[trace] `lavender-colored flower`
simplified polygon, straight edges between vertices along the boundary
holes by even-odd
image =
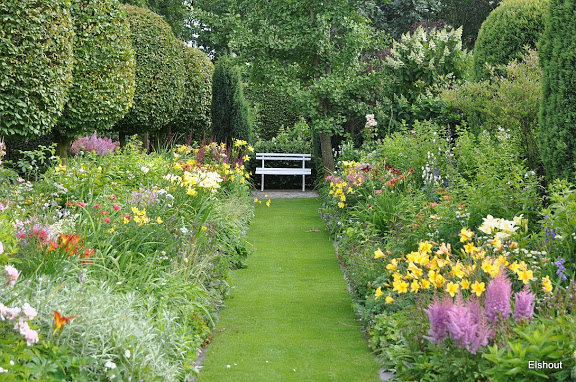
[[[435,298],[433,303],[425,311],[429,318],[430,322],[429,336],[423,336],[434,344],[438,344],[444,341],[448,333],[448,324],[449,318],[448,313],[453,304],[448,298],[441,301],[439,299]]]
[[[501,269],[498,275],[489,282],[486,292],[486,298],[485,303],[486,311],[486,318],[493,323],[497,321],[500,316],[503,319],[507,319],[511,314],[510,300],[512,293],[512,286],[504,269]]]
[[[562,280],[566,280],[567,278],[565,274],[563,273],[567,270],[566,269],[563,265],[566,259],[558,257],[554,263],[558,269],[557,269],[556,273],[561,279]]]
[[[72,143],[71,148],[72,153],[77,154],[82,151],[89,152],[96,152],[97,155],[103,156],[112,153],[115,149],[119,147],[120,143],[119,142],[115,142],[108,138],[103,138],[97,137],[96,131],[91,137],[83,137],[79,139]]]
[[[514,318],[515,322],[519,322],[523,320],[531,320],[533,315],[534,307],[534,301],[535,295],[526,289],[522,291],[515,294],[515,299]]]
[[[466,305],[454,304],[448,312],[448,330],[450,337],[456,346],[462,348],[466,348],[468,344],[470,344],[475,336],[476,331],[478,327],[478,324],[474,322],[474,318],[469,308]]]

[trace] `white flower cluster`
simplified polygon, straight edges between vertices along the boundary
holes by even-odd
[[[367,114],[366,117],[366,128],[373,127],[377,126],[377,122],[375,119],[375,118],[374,114]]]
[[[517,231],[521,224],[523,219],[523,215],[518,216],[513,218],[513,220],[508,220],[500,218],[495,218],[491,215],[487,215],[487,217],[483,219],[483,223],[479,228],[480,231],[489,235],[494,234],[494,237],[501,240],[507,238],[512,234]]]
[[[436,157],[434,153],[428,152],[428,159],[426,163],[422,168],[422,177],[425,185],[432,186],[436,187],[440,185],[443,179],[440,175],[440,170],[436,169],[437,165]]]

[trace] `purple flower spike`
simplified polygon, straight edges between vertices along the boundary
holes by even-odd
[[[505,320],[511,315],[510,299],[512,294],[512,285],[504,269],[501,269],[498,275],[489,282],[486,292],[486,299],[485,303],[486,309],[486,318],[493,323],[497,321],[499,317]]]
[[[515,294],[515,300],[514,319],[517,323],[523,320],[531,320],[533,315],[534,307],[534,301],[535,295],[528,290],[524,290]]]
[[[435,297],[434,301],[425,312],[429,316],[430,324],[429,336],[423,336],[434,344],[438,344],[444,341],[448,333],[448,324],[449,318],[448,313],[452,306],[452,302],[448,299],[440,300]]]

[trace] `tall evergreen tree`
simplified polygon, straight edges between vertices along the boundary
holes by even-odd
[[[551,0],[549,6],[545,21],[545,29],[540,48],[540,62],[543,70],[542,85],[542,100],[540,112],[539,144],[544,166],[549,180],[556,178],[574,179],[576,155],[576,36],[576,0]]]
[[[212,85],[212,132],[216,140],[223,142],[229,142],[234,138],[248,141],[252,138],[248,104],[244,98],[240,70],[232,62],[228,57],[222,57],[217,61],[213,76]]]

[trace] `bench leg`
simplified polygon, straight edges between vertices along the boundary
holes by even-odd
[[[305,192],[305,175],[302,175],[302,191]]]
[[[264,189],[264,174],[261,174],[261,193]]]

